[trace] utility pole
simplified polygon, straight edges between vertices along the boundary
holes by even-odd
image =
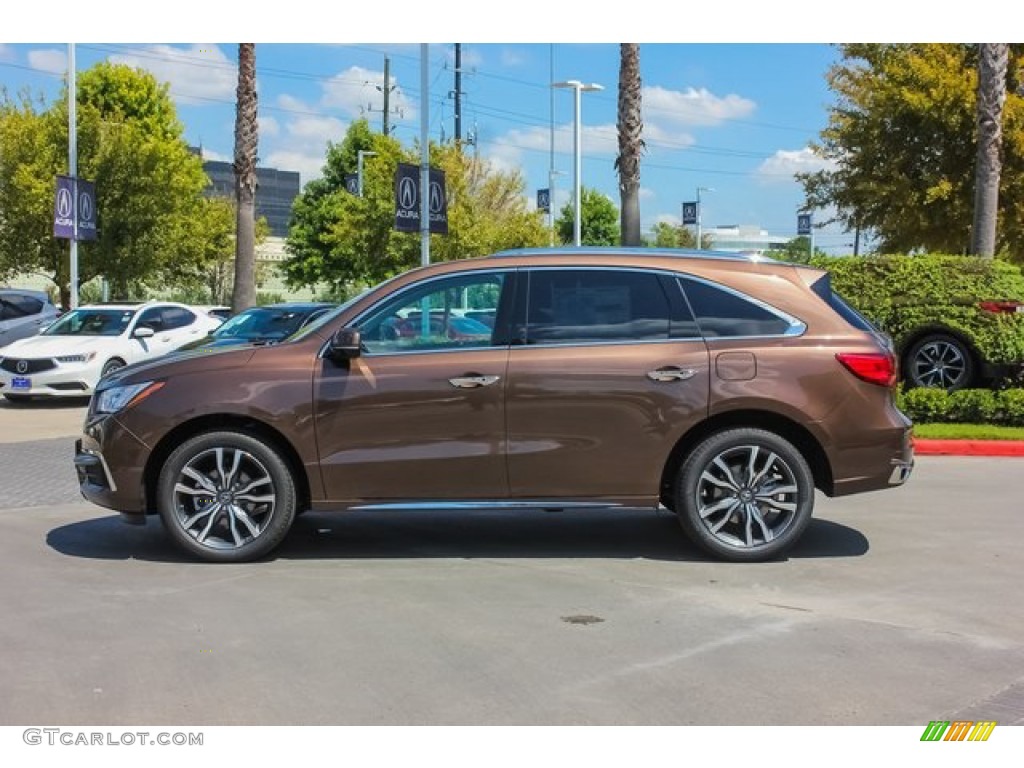
[[[385,56],[384,65],[383,109],[382,119],[383,135],[388,137],[389,133],[389,97],[391,89],[390,85],[389,64],[390,66],[389,58]]]
[[[70,291],[69,306],[64,309],[76,309],[79,304],[78,228],[78,188],[77,165],[77,98],[75,44],[70,42],[68,49],[68,109],[69,131],[69,170],[72,181],[72,212],[73,232],[70,242],[69,264],[70,278]]]
[[[454,139],[456,147],[461,149],[462,137],[462,108],[461,104],[462,88],[462,56],[460,43],[455,43],[454,55],[455,59],[454,68],[454,90],[448,92],[448,97],[454,99]]]

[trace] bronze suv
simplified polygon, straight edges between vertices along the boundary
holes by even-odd
[[[718,558],[744,562],[776,558],[794,546],[811,519],[816,487],[830,497],[902,485],[913,467],[910,421],[893,405],[896,362],[890,341],[833,293],[826,271],[746,256],[665,250],[584,248],[505,251],[486,258],[436,264],[400,275],[333,311],[278,345],[180,353],[125,368],[102,380],[91,401],[75,460],[83,496],[136,524],[157,512],[174,541],[199,559],[232,562],[264,557],[280,544],[300,511],[405,506],[421,509],[486,508],[668,507],[693,543]]]

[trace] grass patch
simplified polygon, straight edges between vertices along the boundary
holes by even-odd
[[[913,433],[915,437],[925,439],[964,439],[987,440],[1024,440],[1024,427],[1016,427],[987,424],[955,424],[939,423],[923,424],[915,423],[913,427]]]

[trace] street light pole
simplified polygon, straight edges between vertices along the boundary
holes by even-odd
[[[714,192],[713,188],[702,187],[698,186],[696,190],[697,214],[696,239],[697,240],[696,245],[697,250],[703,250],[702,245],[702,220],[701,197],[701,192]]]
[[[574,246],[581,247],[581,221],[582,217],[581,194],[581,135],[582,129],[580,116],[581,108],[581,94],[585,91],[600,91],[604,89],[601,85],[595,83],[585,84],[578,80],[571,80],[553,83],[553,87],[560,88],[573,88],[574,94]]]
[[[363,179],[364,157],[373,156],[377,155],[376,151],[358,150],[357,157],[357,183],[358,197],[363,198]]]

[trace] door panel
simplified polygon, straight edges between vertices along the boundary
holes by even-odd
[[[707,416],[709,384],[708,352],[702,340],[673,342],[538,348],[513,347],[510,355],[508,388],[509,478],[512,497],[657,497],[665,460],[683,432]],[[666,370],[679,376],[660,381],[647,374]]]
[[[514,273],[495,269],[424,281],[383,300],[354,321],[362,336],[363,355],[340,364],[325,358],[314,384],[317,429],[323,480],[329,501],[367,499],[386,500],[502,499],[509,495],[505,457],[505,393],[508,359],[508,301],[513,292]],[[467,316],[469,311],[493,313],[497,320],[493,328]]]

